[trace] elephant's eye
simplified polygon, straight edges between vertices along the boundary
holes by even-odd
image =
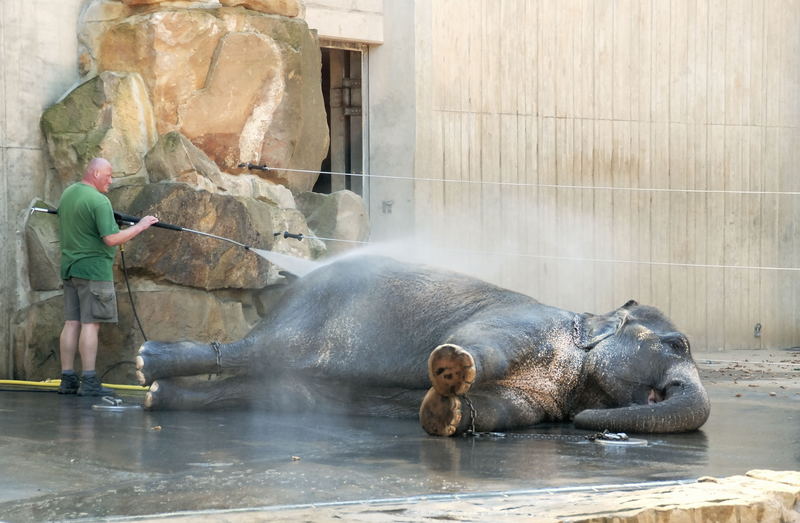
[[[660,337],[663,344],[668,346],[676,353],[680,355],[685,355],[690,353],[690,345],[688,340],[682,333],[671,333]]]

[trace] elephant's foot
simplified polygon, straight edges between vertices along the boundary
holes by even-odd
[[[428,373],[432,386],[441,396],[459,396],[465,394],[470,388],[475,378],[476,374],[474,359],[468,352],[456,345],[444,344],[433,350],[429,357],[428,364]]]
[[[461,412],[461,402],[457,396],[444,396],[440,394],[432,387],[428,391],[421,404],[419,415],[421,424],[423,428],[428,434],[436,436],[451,436],[455,434],[462,417]]]
[[[144,408],[149,409],[153,409],[157,404],[156,396],[160,387],[159,383],[155,382],[149,388],[145,396],[144,404]],[[137,378],[140,372],[137,369]],[[139,382],[142,382],[141,378]],[[141,358],[137,358],[137,360]]]
[[[144,400],[144,408],[154,410],[167,410],[171,409],[188,410],[198,410],[248,407],[262,404],[265,394],[262,384],[259,380],[243,377],[233,376],[229,378],[211,380],[192,378],[160,378],[151,384]]]
[[[141,355],[137,355],[135,359],[136,367],[136,373],[135,371],[136,378],[140,385],[145,386],[153,382],[153,380],[149,379],[144,369],[145,363],[144,359]]]
[[[441,345],[434,350],[429,357],[428,364],[428,373],[432,386],[424,398],[420,407],[420,421],[425,431],[432,435],[445,436],[455,435],[462,417],[460,396],[466,394],[475,379],[476,373],[474,360],[468,352],[455,345]]]

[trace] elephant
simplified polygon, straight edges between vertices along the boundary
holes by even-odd
[[[577,313],[540,303],[532,297],[457,272],[376,255],[352,255],[324,265],[289,283],[280,300],[243,339],[229,343],[169,342],[145,341],[136,358],[138,381],[150,387],[144,402],[147,409],[200,409],[242,407],[286,411],[311,410],[369,416],[418,417],[423,429],[431,435],[446,436],[482,431],[506,431],[528,427],[541,422],[571,421],[580,429],[651,433],[694,431],[704,424],[710,413],[710,403],[691,354],[689,341],[658,309],[631,301],[605,314]],[[185,376],[220,374],[215,380],[186,379]]]

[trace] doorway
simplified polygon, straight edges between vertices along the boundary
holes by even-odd
[[[364,110],[366,98],[366,89],[362,82],[365,77],[367,46],[362,44],[351,44],[335,41],[320,41],[322,64],[321,72],[322,90],[330,135],[330,144],[328,153],[321,166],[321,173],[313,189],[315,192],[330,193],[345,189],[353,191],[366,199],[367,185],[363,176],[366,162],[364,156],[365,147]],[[353,176],[327,173],[353,173]]]

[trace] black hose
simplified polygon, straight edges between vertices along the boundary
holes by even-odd
[[[120,248],[122,270],[126,286],[131,304],[133,314],[143,338],[145,342],[148,341],[147,337],[144,331],[136,308],[134,298],[130,287],[124,253],[124,248]]]
[[[136,361],[120,361],[118,362],[113,364],[107,367],[104,372],[100,375],[98,379],[102,382],[106,375],[111,371],[117,367],[121,365],[126,364],[136,365]]]

